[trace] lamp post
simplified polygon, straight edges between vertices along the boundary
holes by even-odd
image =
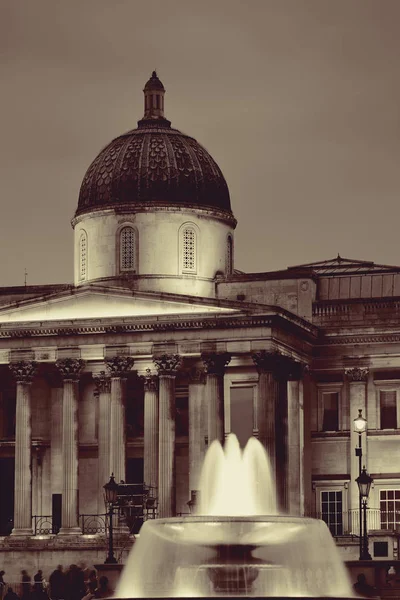
[[[112,474],[108,483],[103,486],[104,489],[105,499],[108,504],[109,509],[108,513],[109,519],[109,541],[108,554],[105,561],[105,564],[116,564],[117,560],[114,555],[113,546],[113,513],[114,505],[117,500],[118,489],[118,485],[115,481],[114,475]]]
[[[359,488],[360,498],[362,499],[363,519],[363,524],[364,532],[363,536],[360,556],[360,560],[372,560],[371,556],[368,549],[367,519],[367,501],[371,485],[373,483],[373,479],[368,474],[364,466],[360,475],[356,480],[357,484]]]
[[[355,454],[359,461],[359,477],[361,476],[362,470],[362,433],[367,432],[367,421],[362,415],[362,409],[358,409],[358,417],[353,420],[353,428],[354,432],[358,433],[359,439],[358,447],[355,448]],[[359,552],[360,560],[363,553],[363,544],[362,539],[363,539],[362,516],[362,497],[360,492],[359,494]]]

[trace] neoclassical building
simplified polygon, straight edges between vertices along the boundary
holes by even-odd
[[[340,257],[272,272],[246,274],[234,269],[235,223],[226,182],[215,160],[196,140],[174,128],[164,115],[164,87],[154,71],[144,89],[144,115],[136,128],[114,139],[99,153],[85,174],[72,224],[74,231],[74,284],[0,288],[0,479],[3,491],[0,495],[0,562],[11,572],[17,555],[48,570],[78,550],[90,563],[104,555],[104,538],[84,524],[105,512],[103,489],[111,474],[127,484],[143,484],[152,490],[157,517],[187,513],[198,486],[199,472],[207,446],[234,431],[243,445],[252,434],[267,448],[277,480],[279,506],[284,512],[322,516],[350,556],[357,555],[359,462],[354,452],[360,441],[352,426],[360,408],[367,421],[367,432],[362,435],[362,458],[374,480],[369,502],[369,527],[375,532],[369,551],[394,556],[400,519],[400,337],[398,314],[400,303],[400,268]]]

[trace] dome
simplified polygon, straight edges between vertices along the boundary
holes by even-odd
[[[164,87],[154,70],[144,89],[145,99],[145,113],[137,128],[116,138],[104,148],[90,166],[82,182],[76,216],[100,209],[122,207],[134,207],[135,205],[182,206],[216,209],[232,215],[228,187],[220,169],[208,152],[194,139],[171,127],[171,123],[164,117]]]

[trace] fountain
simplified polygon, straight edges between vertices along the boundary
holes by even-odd
[[[259,441],[251,437],[242,453],[236,436],[230,434],[224,448],[214,440],[206,454],[200,479],[198,504],[196,514],[187,517],[149,520],[142,527],[139,538],[129,556],[115,593],[117,598],[228,597],[325,597],[348,598],[353,596],[347,572],[334,541],[325,523],[319,520],[279,514],[276,503],[276,494],[268,456]]]

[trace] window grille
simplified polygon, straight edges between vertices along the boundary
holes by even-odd
[[[323,402],[323,414],[322,431],[337,431],[339,428],[339,392],[324,392],[322,396]]]
[[[342,491],[321,491],[321,517],[325,522],[330,530],[331,534],[334,536],[343,535],[343,514]]]
[[[82,232],[79,241],[79,280],[85,280],[87,276],[87,240],[86,233]]]
[[[380,423],[381,429],[393,429],[397,427],[397,392],[394,390],[390,391],[380,391]]]
[[[183,271],[188,272],[196,272],[197,265],[196,264],[196,232],[192,227],[188,227],[183,230]]]
[[[120,233],[120,269],[123,271],[131,271],[135,269],[135,230],[131,227],[124,227]]]
[[[231,236],[229,235],[227,239],[227,244],[226,271],[227,275],[231,275],[233,272],[233,241]]]
[[[380,490],[380,507],[381,529],[389,530],[393,530],[400,525],[400,490]]]

